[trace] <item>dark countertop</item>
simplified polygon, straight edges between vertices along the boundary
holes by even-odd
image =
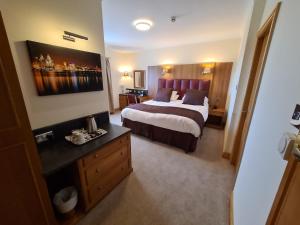
[[[50,175],[59,170],[71,164],[77,160],[90,153],[101,148],[101,147],[126,133],[130,132],[130,129],[116,125],[115,125],[109,123],[101,125],[101,128],[109,132],[104,135],[81,146],[77,146],[65,140],[61,140],[55,141],[55,140],[50,143],[39,146],[38,147],[39,152],[42,164],[42,171],[45,176]]]

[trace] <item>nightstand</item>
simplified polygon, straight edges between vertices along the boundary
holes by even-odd
[[[121,111],[123,109],[128,105],[127,100],[127,94],[119,94],[119,105]]]
[[[209,113],[208,118],[206,122],[206,126],[219,129],[223,129],[225,125],[226,119],[226,113],[225,109],[218,108],[216,109],[209,109]]]

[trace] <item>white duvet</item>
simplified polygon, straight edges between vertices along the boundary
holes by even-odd
[[[122,117],[130,120],[144,123],[168,129],[186,133],[190,133],[196,137],[200,137],[201,129],[197,123],[193,120],[189,118],[181,116],[175,115],[156,113],[152,113],[128,108],[124,108],[121,113]],[[177,107],[184,108],[197,111],[201,113],[206,122],[208,115],[208,101],[209,100],[205,99],[204,105],[192,105],[182,104],[183,100],[177,100],[169,102],[162,102],[151,100],[142,103],[144,104],[162,106]]]

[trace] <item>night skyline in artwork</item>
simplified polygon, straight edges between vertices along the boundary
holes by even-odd
[[[103,90],[102,72],[101,63],[101,58],[100,54],[82,51],[35,42],[27,41],[31,63],[33,73],[38,93],[40,96],[47,95],[52,95],[69,93],[73,93],[93,91],[99,91]]]

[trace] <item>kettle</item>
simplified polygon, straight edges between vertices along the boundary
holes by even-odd
[[[87,119],[87,129],[88,133],[95,133],[97,130],[98,129],[97,126],[94,116],[89,116]]]

